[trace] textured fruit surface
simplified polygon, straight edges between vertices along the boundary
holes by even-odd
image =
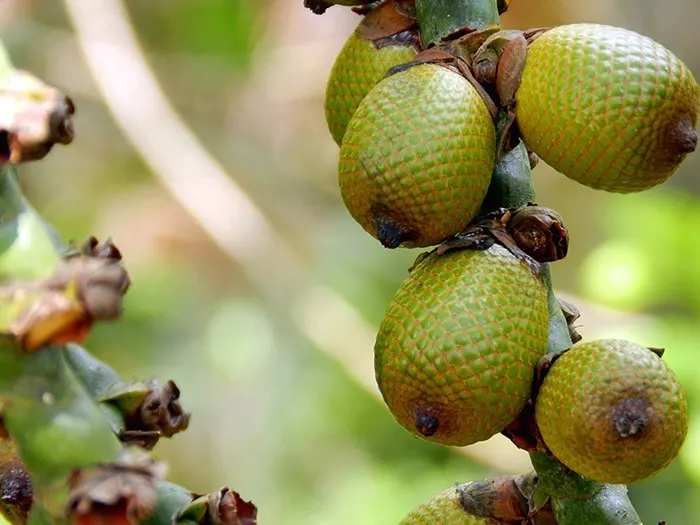
[[[397,38],[394,44],[386,45],[390,39],[385,39],[380,46],[361,37],[358,31],[355,31],[346,42],[335,61],[327,85],[325,103],[325,114],[329,129],[336,143],[340,145],[351,117],[361,102],[369,92],[384,76],[391,67],[411,61],[417,52],[411,43],[401,43]]]
[[[547,290],[543,282],[522,262],[500,245],[495,245],[486,251],[461,250],[440,256],[434,254],[421,261],[402,284],[390,303],[380,327],[375,346],[375,370],[379,388],[389,408],[400,424],[417,436],[446,445],[466,445],[489,438],[514,420],[529,398],[535,363],[546,353],[548,329]]]
[[[339,179],[341,194],[348,210],[367,232],[376,237],[387,247],[421,247],[437,244],[464,228],[478,210],[487,191],[495,161],[495,134],[493,122],[485,105],[474,87],[459,74],[438,65],[425,64],[411,68],[382,80],[363,100],[350,122],[340,150]]]
[[[662,183],[675,172],[686,155],[694,149],[697,138],[693,130],[697,124],[700,89],[688,68],[666,48],[648,38],[624,29],[593,24],[574,24],[554,28],[534,40],[529,48],[521,85],[516,94],[518,122],[525,142],[543,161],[572,179],[591,187],[616,192],[640,191]]]
[[[556,457],[569,468],[590,479],[608,483],[630,483],[644,479],[663,469],[677,454],[686,436],[688,424],[686,400],[682,389],[675,376],[659,356],[648,349],[624,340],[598,340],[577,344],[555,362],[544,380],[536,401],[536,419],[544,441]]]
[[[401,521],[399,525],[490,525],[493,521],[486,518],[478,517],[469,514],[461,507],[459,499],[459,493],[457,487],[452,487],[437,494],[424,503],[418,506],[413,510]]]

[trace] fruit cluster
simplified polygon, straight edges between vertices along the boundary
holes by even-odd
[[[341,196],[352,217],[385,247],[438,247],[420,256],[388,306],[375,345],[375,372],[381,394],[397,421],[414,435],[444,445],[466,446],[493,436],[530,412],[537,450],[546,450],[570,469],[602,483],[628,483],[647,478],[665,467],[677,454],[687,433],[686,400],[679,384],[658,353],[625,340],[580,341],[565,352],[547,356],[553,308],[544,265],[566,256],[569,238],[562,220],[554,211],[534,205],[494,209],[486,204],[494,167],[507,152],[524,142],[534,161],[538,157],[564,175],[591,188],[623,193],[645,190],[666,181],[696,147],[700,89],[691,72],[674,54],[650,39],[625,29],[593,24],[578,24],[522,32],[490,27],[476,31],[458,31],[435,46],[425,47],[413,0],[355,1],[305,0],[320,12],[333,3],[359,5],[364,17],[336,59],[327,87],[325,106],[329,130],[341,150],[338,168]],[[498,2],[502,12],[510,2]]]

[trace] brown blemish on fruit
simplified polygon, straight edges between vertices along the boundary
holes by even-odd
[[[611,411],[613,427],[619,436],[624,439],[640,435],[649,427],[651,420],[649,412],[651,407],[647,401],[639,398],[628,398],[623,400],[613,407]]]
[[[375,218],[375,225],[377,238],[384,247],[392,249],[399,247],[404,242],[414,240],[416,234],[413,230],[406,228],[398,222],[384,214]]]
[[[424,437],[430,437],[434,436],[440,427],[440,423],[437,410],[429,406],[422,406],[417,408],[415,414],[415,426],[417,431]]]
[[[663,139],[661,146],[661,153],[668,163],[674,165],[680,163],[687,154],[694,152],[697,146],[698,137],[693,124],[689,116],[681,119],[668,129]]]

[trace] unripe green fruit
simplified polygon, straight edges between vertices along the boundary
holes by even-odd
[[[516,418],[529,398],[535,365],[546,352],[548,335],[547,289],[542,279],[534,275],[527,265],[500,245],[495,245],[485,251],[461,250],[439,256],[434,253],[420,262],[401,285],[389,305],[379,330],[375,346],[375,371],[379,388],[389,408],[399,423],[415,435],[440,444],[463,446],[487,439],[504,428]]]
[[[488,188],[495,161],[495,132],[493,122],[485,104],[474,87],[458,73],[439,65],[423,64],[395,74],[381,81],[362,101],[350,122],[340,150],[339,181],[342,198],[350,213],[363,228],[387,247],[422,247],[437,244],[462,230],[478,211]]]
[[[691,72],[675,55],[651,39],[621,28],[592,24],[575,24],[553,28],[535,39],[529,47],[521,84],[516,94],[516,110],[519,127],[525,142],[541,159],[558,171],[580,183],[594,188],[623,193],[645,190],[665,181],[676,171],[687,154],[695,149],[697,138],[694,129],[697,123],[700,99],[700,90]]]
[[[487,518],[479,517],[468,514],[460,504],[459,491],[457,487],[452,487],[439,493],[414,509],[401,521],[399,525],[488,525],[494,522]]]
[[[388,38],[375,42],[365,39],[358,28],[349,38],[340,52],[333,66],[326,90],[325,105],[325,114],[329,129],[336,143],[340,145],[351,117],[361,102],[370,91],[385,75],[390,68],[411,61],[417,53],[411,42],[402,42],[401,38]]]
[[[681,386],[673,373],[657,354],[648,349],[627,341],[619,340],[598,340],[578,344],[555,361],[544,380],[536,400],[536,419],[544,442],[555,456],[565,465],[581,475],[600,482],[625,484],[645,479],[666,467],[677,454],[687,434],[688,424],[686,400]]]

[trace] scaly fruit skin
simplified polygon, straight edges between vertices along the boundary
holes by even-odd
[[[432,254],[418,264],[399,288],[386,312],[375,343],[375,371],[379,388],[389,408],[399,423],[415,435],[440,444],[464,446],[489,438],[514,420],[529,398],[535,364],[546,353],[548,333],[547,289],[542,279],[534,275],[525,264],[500,245],[495,245],[485,251],[461,250],[440,255]]]
[[[384,76],[390,68],[413,60],[417,53],[412,44],[401,43],[398,39],[394,39],[395,44],[386,45],[388,38],[379,46],[363,38],[356,30],[350,37],[336,59],[326,89],[326,98],[325,102],[326,120],[333,139],[340,146],[351,118],[362,101]]]
[[[495,130],[490,114],[475,88],[459,74],[447,68],[432,64],[422,64],[393,75],[381,81],[363,100],[350,122],[340,150],[339,181],[342,198],[350,213],[365,230],[377,238],[387,247],[423,247],[438,244],[463,229],[478,211],[488,188],[495,161]]]
[[[574,24],[554,28],[535,39],[529,47],[521,84],[516,94],[516,110],[518,123],[525,142],[544,161],[558,171],[576,181],[593,188],[622,193],[641,191],[664,182],[677,170],[685,156],[695,148],[697,137],[694,131],[698,118],[700,90],[690,70],[671,52],[651,39],[621,28],[592,24]]]
[[[682,389],[675,376],[658,355],[648,349],[624,340],[597,340],[577,344],[554,363],[545,378],[536,401],[536,419],[545,444],[562,463],[581,475],[600,482],[626,484],[647,478],[666,467],[677,454],[686,436],[688,425],[686,400]]]
[[[350,120],[360,103],[370,91],[384,76],[390,68],[411,61],[418,52],[410,42],[403,44],[399,38],[387,38],[377,44],[363,38],[357,29],[347,41],[335,61],[327,85],[325,101],[325,112],[327,124],[335,142],[340,146]]]
[[[452,487],[439,493],[414,509],[401,521],[399,525],[489,525],[495,522],[487,518],[479,517],[469,514],[462,508],[459,498],[459,492],[456,487]]]

